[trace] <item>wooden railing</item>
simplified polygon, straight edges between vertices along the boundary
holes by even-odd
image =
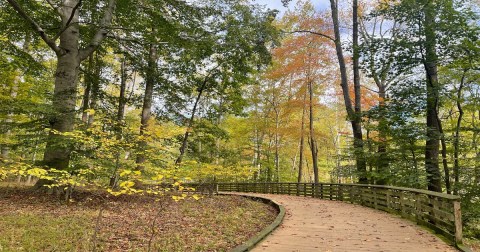
[[[458,246],[462,244],[462,225],[460,203],[460,197],[458,196],[440,193],[424,190],[398,187],[354,184],[315,183],[219,183],[210,185],[216,187],[216,191],[232,192],[260,193],[293,195],[348,202],[396,214],[413,221],[420,225],[426,226]]]

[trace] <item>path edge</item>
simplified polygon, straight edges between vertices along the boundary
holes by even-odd
[[[282,223],[286,213],[284,206],[271,199],[265,197],[249,195],[245,194],[237,193],[229,193],[219,192],[218,195],[234,195],[248,198],[254,200],[260,201],[264,203],[272,206],[276,208],[278,212],[278,214],[274,221],[263,229],[258,233],[245,242],[241,244],[230,250],[230,252],[242,252],[251,250],[277,228]]]

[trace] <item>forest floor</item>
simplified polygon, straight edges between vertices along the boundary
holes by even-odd
[[[175,202],[169,197],[164,197],[159,200],[145,196],[123,196],[115,197],[110,195],[87,192],[76,193],[70,202],[66,202],[49,195],[39,194],[25,188],[9,188],[0,186],[0,251],[198,251],[226,251],[242,243],[271,223],[277,215],[276,209],[268,205],[237,196],[220,196],[206,197],[196,200],[191,198]]]
[[[480,252],[480,241],[478,240],[468,239],[467,238],[464,242],[466,246],[470,248],[475,252]]]

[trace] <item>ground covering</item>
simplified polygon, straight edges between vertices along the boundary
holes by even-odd
[[[124,195],[117,197],[103,193],[87,192],[77,192],[68,203],[54,196],[42,194],[26,189],[0,187],[0,251],[225,251],[238,245],[247,240],[273,221],[276,216],[276,210],[271,206],[239,196],[222,196],[204,197],[198,200],[190,198],[176,202],[167,196],[159,198],[135,195]]]

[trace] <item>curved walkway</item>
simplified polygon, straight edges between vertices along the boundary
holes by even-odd
[[[436,236],[407,220],[400,217],[377,210],[342,202],[283,195],[257,194],[247,194],[251,195],[260,195],[273,200],[286,207],[286,216],[281,226],[255,247],[252,251],[303,251],[336,251],[340,252],[351,251],[373,251],[377,252],[386,251],[416,252],[457,251],[454,247],[450,246]]]

